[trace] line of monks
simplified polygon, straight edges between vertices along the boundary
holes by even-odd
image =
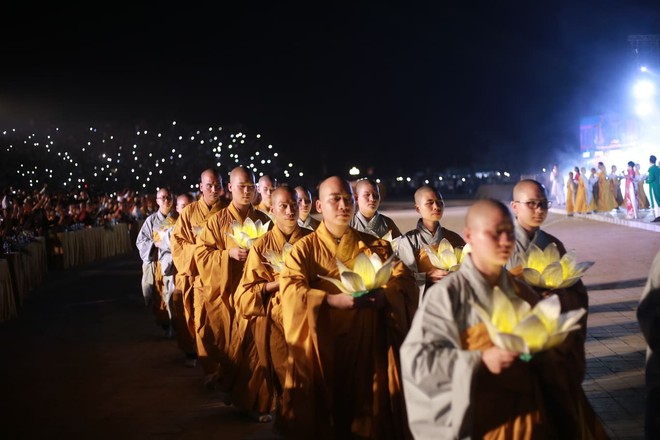
[[[402,234],[392,219],[379,212],[380,192],[376,182],[359,180],[354,190],[348,182],[336,176],[325,179],[320,185],[315,206],[323,221],[310,217],[312,194],[305,188],[276,187],[268,175],[256,182],[252,172],[238,166],[229,173],[229,200],[223,198],[222,178],[211,168],[201,174],[199,199],[183,205],[168,240],[174,269],[172,305],[155,306],[160,310],[170,308],[178,342],[191,367],[198,360],[205,374],[205,385],[218,391],[225,402],[237,406],[261,422],[274,421],[275,430],[286,438],[351,439],[466,438],[477,435],[486,438],[605,438],[581,388],[585,365],[586,315],[582,330],[569,337],[560,349],[527,364],[482,338],[482,345],[472,345],[463,337],[477,322],[466,301],[437,309],[437,295],[459,298],[456,289],[480,299],[486,308],[494,285],[533,304],[548,292],[536,291],[516,278],[510,266],[533,243],[542,247],[553,241],[563,253],[567,252],[559,240],[539,229],[549,208],[544,188],[536,181],[523,181],[514,189],[513,220],[508,207],[494,200],[480,200],[469,208],[464,235],[473,249],[457,273],[443,270],[431,265],[425,246],[437,246],[443,238],[458,248],[467,243],[459,234],[440,226],[445,203],[434,188],[423,185],[413,196],[420,218],[415,229]],[[345,293],[328,279],[342,279],[341,266],[353,268],[360,255],[378,255],[382,262],[394,257],[391,277],[385,285],[362,296]],[[588,306],[587,292],[580,281],[575,287],[558,291],[563,311]],[[247,247],[235,239],[235,224],[244,224],[248,218],[270,228]],[[173,202],[164,188],[157,195],[165,205]],[[164,221],[156,212],[151,234]],[[492,400],[500,393],[506,405]],[[257,189],[262,201],[253,206]],[[280,255],[281,266],[268,256]],[[164,253],[158,252],[159,267]]]

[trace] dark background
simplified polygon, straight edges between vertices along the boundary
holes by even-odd
[[[655,2],[605,1],[579,2],[553,1],[501,2],[410,2],[403,4],[367,2],[325,3],[245,2],[229,7],[216,3],[214,8],[184,4],[99,2],[48,6],[29,4],[4,10],[0,38],[0,121],[2,125],[49,122],[90,124],[105,121],[132,123],[178,119],[194,124],[239,124],[263,136],[313,174],[345,173],[350,166],[372,167],[377,175],[445,167],[509,166],[523,170],[548,163],[554,154],[579,153],[579,118],[625,108],[633,62],[627,35],[660,33],[659,12]]]

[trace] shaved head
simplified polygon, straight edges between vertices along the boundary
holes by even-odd
[[[364,179],[357,182],[355,190],[355,196],[359,211],[365,218],[369,220],[375,216],[380,204],[380,189],[378,185],[375,181],[368,179]]]
[[[261,176],[258,181],[258,185],[263,185],[270,184],[271,186],[275,186],[276,182],[270,176],[266,175],[262,176]]]
[[[425,185],[417,189],[414,194],[414,201],[416,205],[417,205],[421,204],[423,199],[426,194],[430,193],[434,195],[439,199],[442,200],[442,196],[432,187]]]
[[[245,180],[243,179],[251,180],[254,184],[254,178],[253,174],[244,168],[240,166],[233,168],[230,173],[230,182],[234,182],[238,179]]]
[[[281,197],[291,197],[296,200],[298,199],[298,194],[295,189],[293,189],[287,186],[280,186],[275,189],[272,193],[271,197],[274,205],[277,199]]]
[[[488,220],[495,215],[500,215],[507,219],[512,223],[512,218],[509,209],[500,201],[492,199],[482,199],[471,205],[466,214],[466,228],[478,228],[483,222]]]
[[[277,181],[269,176],[268,175],[260,176],[257,187],[257,190],[261,198],[261,203],[269,210],[272,204],[272,193],[277,186]]]
[[[525,179],[520,181],[514,186],[513,191],[513,200],[520,200],[524,196],[530,191],[535,193],[539,192],[545,196],[545,189],[543,185],[539,182],[535,180],[529,179]]]
[[[322,215],[325,226],[334,237],[341,237],[348,228],[354,212],[355,202],[352,191],[351,186],[348,181],[337,176],[333,176],[324,180],[319,187],[319,198],[316,202],[317,211]]]
[[[275,189],[272,194],[272,204],[270,208],[270,214],[278,228],[285,234],[290,234],[298,227],[297,223],[298,215],[298,199],[297,192],[293,189],[287,186],[282,186]]]
[[[322,181],[319,187],[319,198],[323,197],[327,197],[328,194],[339,192],[346,192],[352,194],[352,190],[351,186],[348,181],[338,176],[331,176]]]
[[[466,217],[465,235],[465,241],[470,244],[472,259],[476,268],[492,281],[498,276],[513,252],[515,243],[513,221],[509,209],[502,202],[492,199],[482,199],[473,204],[468,210]]]
[[[201,174],[199,187],[203,197],[204,203],[210,206],[217,202],[224,191],[222,184],[222,179],[214,169],[206,169]]]
[[[513,199],[511,206],[516,217],[518,224],[530,235],[540,227],[547,217],[549,205],[545,189],[543,185],[537,181],[529,179],[518,182],[515,186],[513,192]]]
[[[204,182],[205,180],[216,181],[222,182],[221,176],[219,176],[216,170],[210,168],[205,170],[201,173],[200,181]]]
[[[228,188],[232,195],[232,204],[239,209],[247,209],[251,204],[254,194],[255,189],[253,173],[240,166],[235,168],[230,172],[230,176]]]
[[[374,181],[370,179],[363,179],[358,181],[355,187],[355,190],[357,194],[359,194],[361,190],[365,189],[366,188],[370,189],[379,190],[378,184]]]
[[[302,186],[297,186],[295,189],[298,197],[297,197],[299,209],[299,215],[302,220],[306,220],[310,213],[312,205],[312,196],[310,191],[306,188]]]
[[[188,204],[192,203],[193,199],[193,198],[190,194],[186,193],[182,194],[177,197],[176,207],[176,211],[180,214],[183,210]]]

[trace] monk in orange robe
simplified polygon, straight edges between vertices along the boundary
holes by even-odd
[[[296,191],[286,186],[276,188],[272,194],[271,217],[276,223],[271,230],[255,241],[249,252],[242,279],[235,294],[236,315],[234,325],[237,337],[242,341],[238,356],[239,371],[233,391],[232,404],[248,411],[260,422],[266,422],[272,419],[270,412],[275,409],[275,395],[280,395],[285,376],[288,353],[283,333],[280,300],[277,296],[279,289],[279,275],[282,268],[282,260],[296,241],[313,231],[298,226],[298,204]]]
[[[375,254],[384,262],[393,255],[389,241],[350,228],[349,224],[353,216],[355,200],[349,183],[334,175],[321,183],[316,207],[323,219],[321,225],[312,233],[299,240],[288,255],[280,279],[280,290],[284,333],[289,351],[289,360],[282,398],[282,407],[277,421],[287,438],[322,439],[394,439],[411,438],[402,399],[398,350],[408,329],[418,302],[418,292],[412,272],[399,260],[394,264],[391,277],[382,287],[373,289],[360,297],[340,291],[337,285],[325,278],[339,279],[339,263],[353,270],[357,256]]]
[[[231,170],[228,188],[233,198],[228,206],[209,218],[196,240],[197,245],[194,251],[195,263],[199,273],[198,278],[203,309],[198,332],[202,337],[202,344],[216,367],[212,377],[207,379],[207,387],[212,388],[219,388],[221,392],[229,393],[233,384],[233,379],[236,369],[232,357],[239,341],[232,340],[231,330],[234,317],[234,294],[241,278],[248,252],[247,248],[241,246],[226,234],[233,234],[233,223],[241,225],[247,218],[265,225],[271,220],[263,212],[255,210],[251,203],[254,196],[255,183],[253,174],[241,166]]]
[[[202,299],[200,293],[194,294],[195,288],[199,289],[201,285],[196,281],[198,274],[194,258],[194,251],[196,247],[196,237],[202,229],[208,219],[226,206],[226,202],[221,198],[223,191],[222,180],[215,170],[207,169],[202,172],[199,187],[202,195],[198,200],[194,201],[181,212],[171,236],[171,250],[174,264],[177,270],[173,300],[177,314],[177,338],[179,346],[186,355],[186,365],[192,367],[196,366],[198,357],[205,373],[209,375],[215,372],[216,366],[209,358],[202,343],[204,329],[201,325],[201,316],[205,316]]]

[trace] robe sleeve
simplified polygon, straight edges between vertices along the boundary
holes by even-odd
[[[171,239],[171,249],[173,261],[177,269],[178,273],[182,275],[191,276],[195,274],[194,253],[196,246],[196,242],[191,223],[191,209],[185,209],[174,226]]]
[[[312,288],[310,284],[310,270],[308,265],[315,259],[311,253],[312,244],[305,240],[304,244],[300,241],[296,243],[286,259],[284,268],[280,276],[280,291],[282,306],[282,317],[285,336],[288,345],[302,348],[307,358],[313,355],[316,359],[320,359],[317,332],[317,324],[319,312],[324,303],[327,293],[323,290]]]
[[[402,236],[402,234],[400,230],[393,220],[391,218],[387,217],[386,219],[386,223],[388,227],[391,231],[392,238],[395,239]]]
[[[410,238],[405,235],[399,239],[397,254],[400,259],[413,274],[418,288],[424,287],[426,282],[426,272],[420,272],[417,265],[417,257],[418,253],[412,243]]]
[[[147,218],[140,229],[136,241],[136,246],[139,252],[140,257],[143,262],[147,262],[154,261],[153,257],[155,248],[153,237],[153,222],[151,218]]]
[[[411,328],[400,350],[404,391],[410,427],[416,439],[458,438],[466,423],[474,374],[481,364],[481,352],[461,349],[460,334],[458,325],[453,315],[453,307],[450,294],[457,292],[449,292],[445,283],[436,283],[428,290],[422,307],[416,314]]]
[[[276,277],[271,272],[263,262],[262,254],[266,249],[257,243],[255,243],[249,253],[247,258],[242,277],[234,297],[237,313],[245,317],[256,316],[266,316],[267,306],[269,298],[266,290],[266,284],[271,281],[275,281]]]
[[[394,265],[391,277],[386,286],[383,290],[385,295],[391,326],[399,337],[397,347],[403,341],[410,327],[419,302],[419,290],[416,285],[414,275],[401,261]]]
[[[211,289],[209,293],[211,299],[215,298],[222,292],[227,292],[227,287],[230,281],[229,278],[230,261],[229,252],[225,247],[224,238],[218,221],[214,221],[218,217],[212,217],[197,238],[195,252],[194,250],[195,263],[198,271],[201,285]]]

